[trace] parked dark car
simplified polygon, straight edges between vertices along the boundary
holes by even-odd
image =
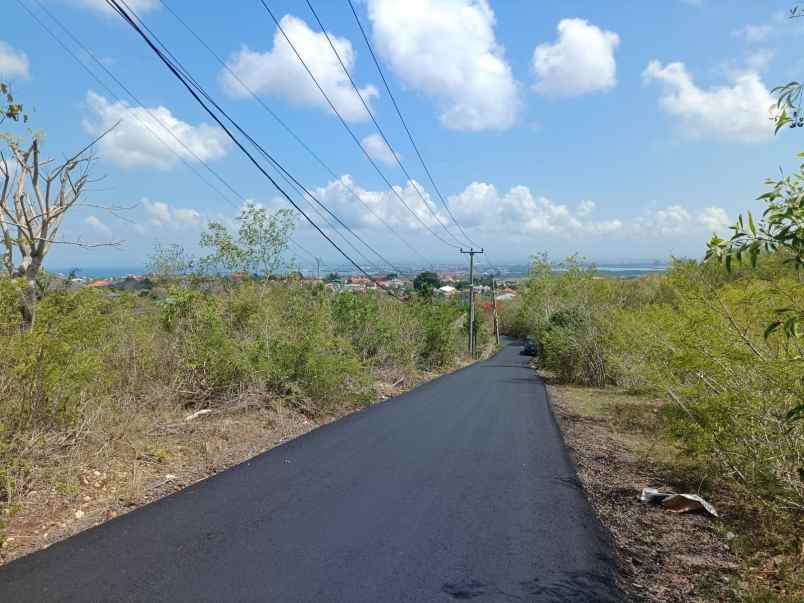
[[[523,354],[531,356],[538,356],[538,346],[535,340],[529,338],[526,339],[523,351]]]

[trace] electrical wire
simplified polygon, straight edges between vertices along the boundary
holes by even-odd
[[[458,228],[466,240],[473,246],[480,246],[470,238],[453,214],[448,203],[437,184],[428,166],[423,157],[404,116],[392,91],[365,29],[358,15],[352,0],[347,0],[355,20],[390,99],[421,165],[442,204],[453,222]],[[484,263],[496,270],[501,271],[498,267],[491,263],[489,259],[484,256]]]
[[[328,241],[348,262],[383,291],[395,298],[402,301],[394,292],[385,287],[375,278],[367,272],[323,231],[266,170],[254,156],[223,122],[221,117],[206,104],[199,94],[203,95],[240,134],[254,144],[257,143],[221,108],[215,103],[203,89],[197,90],[193,87],[197,84],[189,74],[183,75],[181,71],[187,71],[177,65],[158,48],[137,22],[142,23],[140,19],[124,0],[105,0],[108,5],[138,34],[168,69],[180,82],[203,109],[222,129],[232,141],[249,160],[271,183],[284,198],[304,217],[306,221]],[[164,44],[159,40],[159,45],[165,48]],[[157,41],[159,38],[152,33]],[[121,7],[120,2],[127,8]]]
[[[126,4],[125,0],[121,0],[136,18],[139,23],[155,40],[185,77],[189,80],[198,92],[223,115],[248,140],[250,144],[278,170],[281,177],[289,187],[302,194],[299,189],[307,196],[305,200],[310,199],[321,208],[354,237],[383,262],[387,264],[398,273],[401,269],[394,265],[356,233],[314,195],[261,145],[238,125],[206,91],[203,87],[189,72],[175,55],[162,43],[157,34],[150,29]],[[381,271],[377,265],[370,261],[350,243],[346,243],[365,261],[377,271]],[[326,220],[331,229],[336,230],[330,221]]]
[[[434,219],[457,244],[461,245],[462,243],[441,221],[435,212],[434,212],[425,198],[418,184],[408,171],[402,161],[399,154],[395,151],[388,138],[359,89],[350,72],[337,49],[318,14],[309,0],[305,1],[327,40],[330,47],[364,108],[394,159],[396,163],[416,191],[419,197]]]
[[[374,169],[396,197],[411,214],[427,231],[444,244],[455,249],[459,249],[460,245],[454,245],[440,236],[414,211],[410,207],[391,183],[361,143],[354,132],[338,110],[328,95],[323,89],[311,70],[287,35],[278,19],[264,0],[259,1],[268,13],[280,32],[295,54],[312,80],[342,124]]]
[[[109,69],[100,60],[91,49],[84,44],[50,11],[38,0],[34,0],[38,7],[43,12],[80,48],[138,105],[189,154],[197,161],[205,167],[207,171],[226,187],[231,193],[244,203],[248,200],[179,138],[175,134],[160,118],[144,105],[134,93]],[[54,32],[48,25],[44,22],[21,0],[16,1],[45,32],[100,86],[114,99],[119,102],[123,102],[119,95],[115,92],[90,69]],[[184,157],[152,128],[140,115],[134,114],[135,119],[182,162],[186,167],[215,192],[229,205],[236,208],[236,204],[218,188],[210,182]],[[312,253],[296,241],[289,239],[288,245],[307,255],[315,262],[316,258]]]
[[[348,182],[344,182],[328,164],[283,120],[259,97],[221,57],[182,17],[172,9],[166,0],[159,0],[163,7],[182,25],[249,94],[274,120],[281,127],[334,179],[342,184],[354,199],[362,205],[387,229],[412,252],[426,263],[431,263],[384,219],[366,203]]]

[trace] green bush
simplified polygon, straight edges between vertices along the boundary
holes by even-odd
[[[336,293],[321,287],[308,287],[297,281],[258,281],[227,285],[213,278],[186,286],[174,285],[152,297],[93,290],[48,290],[40,300],[36,325],[28,331],[20,330],[17,291],[9,279],[0,279],[0,344],[5,352],[0,356],[0,499],[11,497],[28,470],[24,452],[39,435],[60,434],[74,439],[87,432],[90,423],[97,434],[99,418],[122,421],[141,404],[180,403],[187,405],[225,404],[245,392],[284,397],[313,416],[332,412],[373,399],[376,371],[390,371],[389,375],[412,376],[418,369],[442,369],[455,361],[460,351],[461,309],[450,303],[415,301],[403,304],[380,293]]]
[[[589,385],[613,384],[636,392],[650,392],[664,397],[669,402],[661,416],[664,431],[672,436],[689,457],[712,465],[745,498],[787,514],[804,512],[804,440],[800,425],[786,421],[786,416],[804,397],[801,375],[804,347],[800,339],[788,338],[778,331],[766,337],[765,328],[779,310],[804,298],[804,283],[780,253],[767,259],[758,269],[741,268],[729,273],[713,265],[679,260],[663,275],[626,280],[601,278],[571,258],[562,272],[557,272],[541,257],[534,263],[519,312],[530,333],[543,344],[542,364],[562,382]]]

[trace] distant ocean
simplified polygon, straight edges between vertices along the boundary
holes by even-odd
[[[146,270],[144,266],[122,266],[118,267],[48,267],[47,270],[52,273],[57,273],[66,275],[74,270],[77,276],[83,278],[116,278],[125,277],[129,275],[138,275],[143,274]]]

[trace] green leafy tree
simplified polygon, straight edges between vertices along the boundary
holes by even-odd
[[[414,287],[417,291],[421,291],[425,289],[430,289],[430,290],[439,288],[442,284],[438,276],[435,272],[425,271],[416,276],[413,282]]]
[[[166,279],[189,274],[193,272],[195,268],[196,261],[191,255],[187,253],[183,246],[179,244],[172,244],[164,246],[157,242],[153,252],[148,259],[147,268],[148,272],[161,279]]]
[[[243,209],[237,219],[239,223],[237,233],[233,234],[225,225],[219,222],[210,222],[201,237],[200,244],[204,247],[212,249],[212,253],[201,260],[202,267],[207,270],[223,270],[231,272],[244,272],[270,276],[282,265],[282,254],[287,248],[289,239],[294,227],[294,221],[292,211],[283,209],[272,212],[249,202]]]
[[[802,94],[804,93],[804,85],[796,81],[792,81],[787,84],[775,88],[770,92],[777,97],[777,101],[775,105],[772,109],[772,118],[775,124],[775,133],[787,125],[791,128],[804,127],[804,115],[801,111]]]
[[[804,164],[801,164],[797,173],[778,179],[767,179],[770,190],[759,197],[767,206],[759,220],[755,219],[751,212],[739,216],[736,224],[731,227],[733,234],[728,240],[714,235],[708,244],[706,259],[722,262],[728,271],[732,271],[735,263],[741,265],[747,260],[753,268],[763,254],[780,253],[785,256],[784,263],[793,265],[798,275],[804,266]],[[799,300],[792,299],[787,307],[776,309],[777,319],[768,324],[765,333],[766,338],[780,330],[790,339],[804,338],[804,307]],[[788,416],[792,421],[804,417],[804,402],[792,409]]]

